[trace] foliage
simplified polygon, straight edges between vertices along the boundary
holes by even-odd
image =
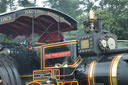
[[[63,12],[75,18],[80,15],[81,15],[83,11],[80,7],[80,5],[82,5],[84,1],[82,0],[47,0],[47,3],[49,3],[49,6],[52,8],[54,8]]]
[[[15,9],[14,0],[0,0],[0,13],[6,12],[8,8],[11,10]]]
[[[103,29],[105,29],[114,33],[118,35],[119,39],[120,38],[122,37],[117,33],[120,33],[122,30],[123,29],[117,21],[116,23],[116,19],[115,19],[113,14],[107,10],[98,10],[100,11],[96,11],[96,16],[100,16],[102,18],[103,22]]]
[[[34,2],[27,0],[18,0],[19,5],[23,7],[29,7],[37,5],[36,4],[36,0],[32,1]]]
[[[14,0],[8,0],[8,6],[10,10],[15,10],[16,9],[14,4]]]
[[[127,25],[128,19],[128,1],[126,0],[101,0],[100,4],[100,6],[102,2],[102,6],[105,6],[101,8],[103,8],[103,10],[106,10],[110,13],[112,13],[112,17],[109,18],[113,19],[112,18],[114,19],[114,23],[111,24],[114,26],[111,26],[115,28],[113,28],[113,32],[117,34],[119,37],[119,39],[128,39],[128,34],[127,36],[128,31],[127,27],[128,29],[128,23]]]
[[[6,0],[0,0],[0,13],[5,12],[7,9],[7,5],[8,1]]]
[[[30,7],[30,6],[35,6],[36,5],[36,0],[30,1],[29,0],[18,0],[18,1],[17,0],[0,0],[0,13],[6,12],[8,10],[12,11],[12,10],[16,10],[17,9],[17,6],[22,6],[22,7]],[[16,2],[17,1],[17,2]],[[17,3],[17,4],[16,4]]]

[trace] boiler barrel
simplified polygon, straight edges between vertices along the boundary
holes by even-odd
[[[86,72],[86,77],[88,81],[88,85],[128,85],[128,64],[127,60],[128,58],[128,54],[118,54],[120,55],[116,55],[112,56],[112,60],[111,58],[105,61],[106,60],[98,62],[94,61],[89,64],[88,69]]]

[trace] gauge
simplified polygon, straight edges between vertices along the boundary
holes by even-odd
[[[116,47],[116,41],[112,38],[108,38],[107,42],[109,49],[115,49]]]
[[[107,43],[106,40],[102,39],[104,40],[101,40],[101,44],[105,49],[107,47]]]

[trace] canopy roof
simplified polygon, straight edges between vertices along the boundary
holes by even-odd
[[[58,32],[58,30],[62,32],[68,32],[66,31],[76,30],[77,28],[77,21],[72,18],[69,16],[59,11],[47,8],[41,8],[37,7],[39,8],[27,8],[15,11],[9,13],[5,13],[0,15],[0,32],[2,33],[6,33],[7,31],[15,33],[15,35],[28,35],[32,33],[32,29],[33,27],[35,28],[34,31],[35,32],[39,34],[42,34],[42,32],[49,32],[53,33]],[[35,24],[32,24],[33,23]]]

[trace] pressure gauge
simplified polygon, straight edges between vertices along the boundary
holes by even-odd
[[[112,38],[108,38],[107,42],[109,49],[115,49],[116,47],[116,41]]]
[[[104,40],[101,40],[101,45],[105,48],[106,48],[107,44],[106,40],[102,39]]]
[[[107,48],[107,41],[103,38],[101,38],[99,44],[99,45],[102,50],[106,50]]]
[[[102,51],[107,51],[108,50],[115,49],[117,46],[116,38],[112,36],[108,35],[104,35],[106,36],[102,36],[99,41],[99,45]]]

